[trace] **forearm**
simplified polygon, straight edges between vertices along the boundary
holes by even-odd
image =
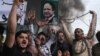
[[[71,45],[72,40],[70,32],[68,30],[66,25],[64,21],[61,21],[62,26],[65,34],[66,38],[65,37],[66,41],[68,41]]]
[[[12,47],[13,47],[15,40],[16,27],[16,21],[17,23],[16,18],[17,5],[15,4],[13,4],[11,11],[9,15],[7,26],[7,35],[6,42],[5,42],[7,46],[11,48]]]
[[[16,15],[17,5],[13,5],[12,10],[11,8],[11,13],[9,15],[7,29],[8,27],[8,32],[7,30],[8,34],[12,33],[10,34],[14,33],[15,35],[16,27],[17,22],[16,24],[17,21],[16,20]]]
[[[97,18],[97,14],[95,12],[92,16],[92,20],[90,24],[89,31],[87,37],[89,39],[93,38],[93,37],[95,33],[96,26]]]

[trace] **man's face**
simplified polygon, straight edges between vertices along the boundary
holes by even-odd
[[[63,33],[59,33],[58,36],[58,40],[61,44],[62,43],[65,41],[64,34]]]
[[[70,56],[70,52],[67,50],[63,52],[63,56]]]
[[[27,47],[29,42],[28,43],[29,38],[28,40],[29,37],[28,34],[24,33],[21,33],[17,38],[17,44],[20,46],[18,47],[25,48]]]
[[[44,4],[43,10],[43,14],[45,18],[49,18],[50,17],[54,14],[54,10],[53,10],[51,5],[49,3],[45,3],[47,4]]]
[[[74,38],[78,39],[82,39],[84,36],[83,31],[80,29],[76,29],[75,31],[75,35],[76,37]]]
[[[41,44],[45,44],[46,42],[46,37],[44,35],[40,35],[39,38],[39,39],[41,42]]]
[[[52,34],[54,31],[55,30],[51,27],[53,26],[49,26],[48,28],[48,32]]]

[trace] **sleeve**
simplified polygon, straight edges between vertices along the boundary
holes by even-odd
[[[5,43],[3,47],[3,51],[2,55],[5,56],[13,56],[14,52],[14,47],[10,48],[9,48]]]

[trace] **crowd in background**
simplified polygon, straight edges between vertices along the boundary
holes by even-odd
[[[58,18],[55,14],[55,7],[53,3],[49,2],[48,1],[43,4],[43,19],[39,20],[36,19],[36,11],[30,10],[28,12],[26,16],[27,16],[27,20],[24,25],[28,27],[28,29],[22,29],[18,31],[16,31],[17,27],[18,27],[17,20],[18,19],[17,14],[17,7],[23,2],[20,0],[14,0],[11,11],[10,12],[8,19],[6,33],[6,39],[4,43],[2,43],[3,37],[3,33],[5,29],[3,25],[1,23],[0,26],[0,56],[99,56],[100,54],[100,47],[99,49],[100,44],[98,42],[95,46],[93,43],[93,40],[95,33],[97,19],[97,15],[94,10],[89,12],[92,16],[92,18],[89,29],[88,33],[85,37],[84,35],[84,31],[80,28],[76,28],[74,32],[74,37],[73,39],[73,35],[69,32],[68,27],[66,23],[63,18],[63,16],[59,17]],[[96,35],[98,41],[100,41],[100,31],[98,31]]]

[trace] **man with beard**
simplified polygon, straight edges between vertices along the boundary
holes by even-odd
[[[71,38],[72,36],[70,32],[68,31],[67,26],[63,20],[61,20],[62,25],[64,30],[66,34],[65,33],[66,37],[66,41],[67,39],[72,46],[73,48],[73,56],[91,56],[91,51],[92,45],[90,39],[91,41],[93,37],[95,32],[96,26],[97,15],[94,11],[90,11],[90,14],[92,14],[92,18],[89,29],[87,36],[84,36],[84,33],[82,29],[80,28],[76,28],[74,32],[75,38],[74,40]]]
[[[19,0],[14,0],[14,1],[11,11],[9,15],[7,27],[7,36],[6,40],[4,44],[3,51],[3,56],[32,56],[32,54],[26,50],[28,48],[29,44],[29,32],[26,30],[22,30],[16,33],[16,25],[17,27],[16,23],[17,25],[17,20],[16,15],[17,17],[16,13],[17,15],[16,11],[17,13],[17,7],[19,4],[20,3]]]
[[[70,55],[72,47],[71,49],[71,45],[69,45],[67,41],[65,39],[65,35],[63,31],[58,31],[56,35],[57,41],[51,45],[51,48],[50,46],[52,56],[59,56],[59,55],[63,56],[68,53],[66,53],[68,50],[69,54],[67,55]]]

